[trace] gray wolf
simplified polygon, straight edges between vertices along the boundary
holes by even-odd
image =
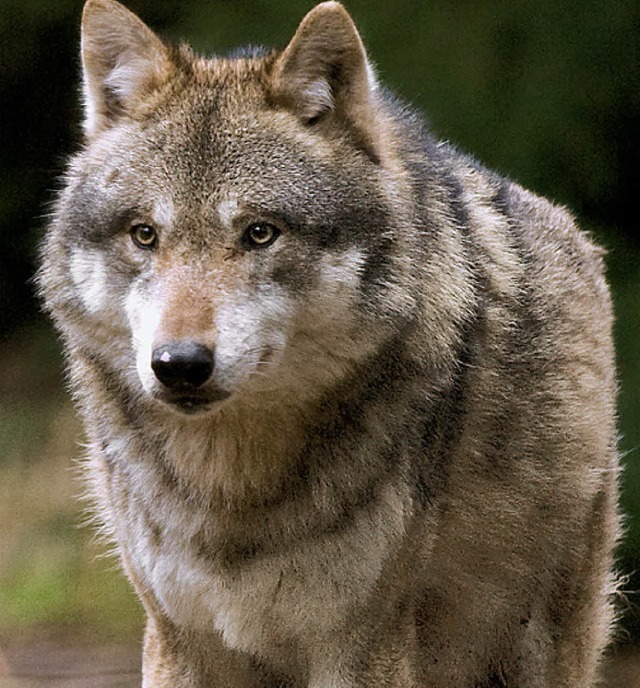
[[[149,687],[430,688],[585,688],[593,685],[613,623],[613,549],[618,533],[615,392],[610,303],[600,250],[576,226],[569,212],[525,190],[432,136],[416,114],[379,86],[354,23],[342,5],[327,1],[309,12],[284,50],[245,50],[209,60],[161,41],[143,22],[114,0],[88,0],[82,20],[84,143],[71,160],[42,250],[41,292],[65,342],[71,381],[90,444],[85,468],[95,504],[147,613],[143,686]]]

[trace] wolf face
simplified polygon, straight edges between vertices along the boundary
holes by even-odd
[[[85,148],[70,167],[69,184],[58,211],[63,254],[45,269],[70,275],[65,288],[68,309],[82,312],[88,328],[85,346],[95,347],[95,329],[101,332],[99,353],[124,373],[131,389],[185,413],[206,411],[236,395],[283,394],[306,387],[317,391],[336,381],[374,349],[388,319],[389,299],[379,292],[394,290],[385,282],[379,254],[393,241],[395,219],[388,203],[394,185],[381,176],[374,145],[362,142],[373,137],[366,113],[353,113],[345,105],[377,88],[366,66],[356,33],[344,39],[355,63],[340,88],[354,90],[335,103],[329,68],[317,74],[304,62],[317,45],[302,34],[281,58],[268,54],[212,63],[192,58],[185,49],[172,59],[169,52],[147,28],[134,38],[100,23],[101,2],[87,4],[83,50],[87,112]],[[396,293],[391,300],[406,311],[407,294]],[[295,79],[303,81],[295,98],[288,90]],[[123,23],[137,25],[131,15],[119,9]],[[374,303],[385,302],[386,315]]]

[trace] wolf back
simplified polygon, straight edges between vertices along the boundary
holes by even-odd
[[[595,685],[601,655],[611,636],[615,587],[612,552],[618,534],[615,393],[610,303],[601,254],[568,213],[433,138],[418,116],[380,87],[353,22],[340,3],[325,2],[308,13],[285,50],[249,50],[228,58],[203,59],[184,46],[169,46],[115,0],[88,0],[82,28],[84,143],[72,158],[42,250],[41,292],[65,343],[71,381],[89,441],[85,470],[96,510],[147,613],[144,687],[457,687],[582,688]]]

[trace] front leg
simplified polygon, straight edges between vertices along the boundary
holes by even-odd
[[[396,626],[392,623],[379,625],[368,625],[365,620],[359,630],[348,637],[337,636],[317,646],[317,651],[311,661],[308,688],[421,688],[424,684],[420,681],[417,660],[415,627],[412,623]]]
[[[226,648],[217,634],[187,632],[177,628],[166,619],[149,617],[145,634],[143,658],[143,677],[142,688],[265,688],[257,672],[249,658]]]
[[[361,668],[336,665],[330,669],[315,671],[308,684],[308,688],[418,688],[419,684],[415,673],[415,669],[406,658],[399,658],[387,663],[387,658],[379,658],[380,662],[365,669]]]
[[[142,688],[270,688],[267,682],[261,680],[260,671],[255,668],[251,659],[226,647],[217,632],[197,632],[181,629],[167,617],[155,596],[131,564],[131,557],[125,544],[121,544],[122,561],[123,567],[142,603],[147,615],[142,666]]]

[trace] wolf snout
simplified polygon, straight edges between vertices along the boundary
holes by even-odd
[[[152,355],[151,367],[157,379],[168,389],[177,391],[182,390],[197,389],[206,383],[210,378],[214,369],[214,351],[205,345],[194,341],[179,341],[158,346],[153,350]]]

